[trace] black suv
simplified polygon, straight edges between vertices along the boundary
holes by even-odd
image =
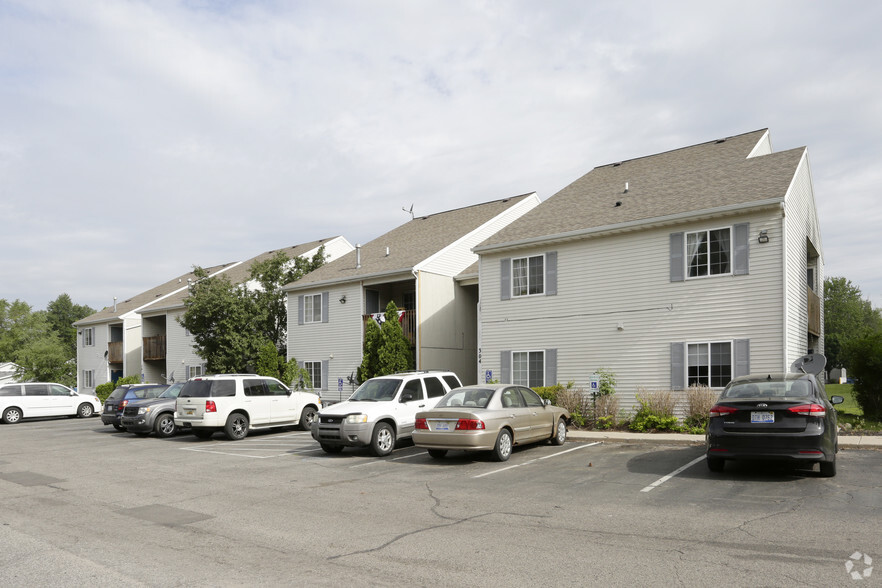
[[[165,384],[133,384],[129,385],[123,385],[116,388],[105,401],[101,417],[103,424],[108,425],[112,425],[117,431],[123,431],[127,429],[121,424],[121,418],[123,410],[130,401],[135,399],[154,398],[160,395],[169,386]]]

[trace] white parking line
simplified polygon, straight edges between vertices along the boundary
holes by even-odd
[[[640,492],[648,492],[659,486],[665,482],[699,462],[705,459],[705,455],[702,455],[685,465],[675,470],[669,474],[660,478],[648,486],[644,487]]]
[[[353,468],[382,463],[407,459],[418,456],[427,454],[427,452],[422,452],[414,454],[393,458],[388,460],[375,458],[368,462],[363,463],[354,465],[348,467]]]
[[[561,455],[587,447],[599,445],[604,442],[601,441],[591,443],[578,445],[578,446],[543,457],[530,460],[526,462],[509,466],[481,474],[472,476],[473,479],[491,475],[527,465],[543,459],[547,459]]]

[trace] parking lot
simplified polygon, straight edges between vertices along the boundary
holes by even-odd
[[[498,463],[481,454],[451,453],[440,461],[408,443],[381,460],[360,449],[327,456],[306,432],[288,428],[255,434],[235,443],[219,434],[205,442],[184,434],[165,440],[119,433],[94,418],[32,421],[0,428],[0,559],[8,585],[234,585],[441,585],[491,583],[517,586],[602,584],[639,585],[664,582],[685,585],[851,585],[851,572],[867,573],[863,555],[882,558],[882,451],[842,450],[836,478],[821,478],[817,472],[759,464],[729,465],[723,474],[711,474],[703,464],[703,447],[653,443],[569,442],[560,447],[543,444],[516,449],[508,463]],[[882,571],[863,578],[860,585],[882,585]]]

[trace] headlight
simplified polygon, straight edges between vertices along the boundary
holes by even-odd
[[[366,423],[368,419],[366,414],[351,414],[346,417],[346,423],[351,424],[362,423]]]
[[[151,407],[139,407],[138,412],[139,415],[141,415],[149,413],[151,409],[149,408]]]

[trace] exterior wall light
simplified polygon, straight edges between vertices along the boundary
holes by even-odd
[[[344,293],[339,300],[339,301],[341,304],[345,304],[346,302],[346,296]]]
[[[767,230],[761,230],[758,237],[758,242],[762,244],[763,243],[768,243],[769,241],[769,237],[767,233]]]

